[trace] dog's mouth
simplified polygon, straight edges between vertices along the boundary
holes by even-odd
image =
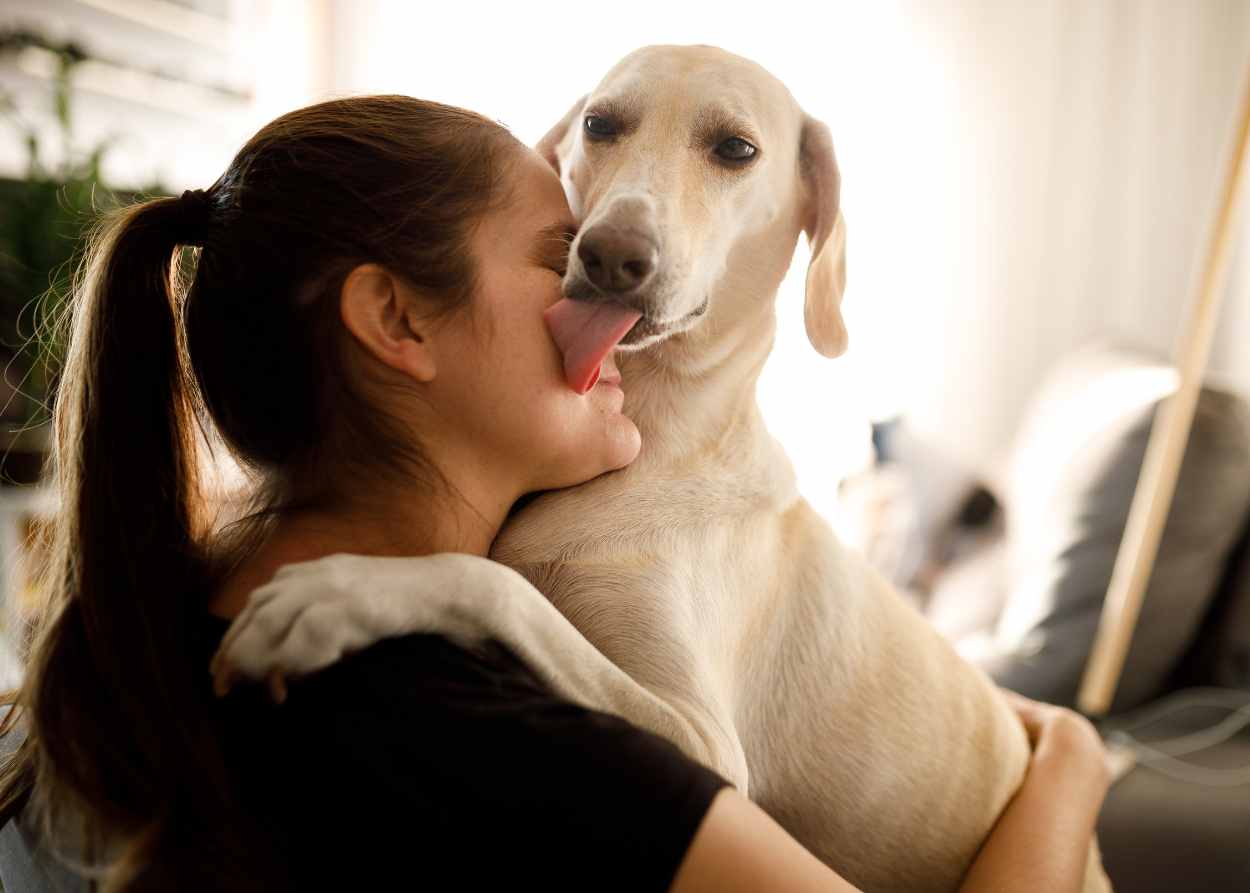
[[[591,283],[584,273],[578,269],[572,269],[564,281],[562,291],[566,299],[589,305],[612,305],[633,310],[640,314],[640,318],[619,342],[619,348],[629,351],[644,349],[692,327],[710,308],[707,294],[694,310],[678,317],[664,318],[655,313],[657,305],[670,304],[670,300],[658,300],[655,294],[658,285],[654,282],[645,290],[620,294],[607,293]]]
[[[641,317],[640,312],[615,303],[592,303],[565,298],[548,307],[544,314],[544,320],[556,346],[562,354],[565,378],[570,388],[579,394],[586,394],[599,380],[603,366],[619,343]]]
[[[585,394],[598,382],[605,365],[611,366],[610,357],[614,349],[639,350],[692,326],[695,320],[706,312],[708,304],[706,299],[693,311],[671,322],[660,322],[623,303],[615,301],[590,302],[565,298],[550,306],[544,313],[544,320],[553,339],[563,358],[565,378],[570,388],[579,394]]]
[[[640,350],[657,343],[692,327],[708,310],[709,301],[706,296],[696,309],[674,320],[660,321],[647,314],[643,315],[624,336],[619,343],[620,348],[631,350]]]

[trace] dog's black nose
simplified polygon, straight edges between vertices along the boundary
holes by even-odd
[[[582,234],[578,247],[578,255],[592,284],[604,292],[625,293],[640,290],[651,278],[658,264],[658,249],[654,242],[643,235],[607,224],[600,224]]]

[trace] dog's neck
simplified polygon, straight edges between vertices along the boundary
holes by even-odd
[[[693,339],[681,334],[657,350],[619,356],[627,396],[624,411],[640,429],[643,441],[643,460],[675,460],[691,454],[702,453],[722,440],[727,432],[743,424],[753,424],[758,411],[755,399],[755,383],[772,344],[775,320],[771,307],[754,332],[736,331],[732,341],[740,345],[737,350],[727,347],[714,359],[703,356],[696,362],[686,362],[694,352]],[[680,362],[671,362],[672,355],[681,352]],[[732,340],[722,336],[721,342]]]
[[[773,345],[776,327],[775,300],[798,235],[795,231],[758,235],[752,252],[739,253],[711,297],[709,315],[695,328],[641,352],[617,354],[626,392],[625,412],[640,429],[644,447],[637,464],[642,468],[683,463],[684,459],[716,452],[736,431],[765,429],[755,396],[756,383]],[[772,263],[760,263],[761,255]]]

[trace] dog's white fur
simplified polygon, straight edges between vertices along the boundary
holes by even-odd
[[[1027,769],[1028,746],[1020,724],[986,677],[963,661],[800,497],[785,453],[767,432],[754,398],[754,384],[774,341],[774,298],[802,230],[812,242],[805,320],[814,347],[829,356],[842,352],[846,338],[839,310],[844,278],[845,232],[838,204],[838,175],[827,128],[805,115],[782,84],[748,60],[708,47],[649,47],[626,57],[539,145],[558,169],[584,233],[604,219],[647,230],[660,248],[660,270],[646,294],[643,334],[618,355],[627,394],[625,410],[642,431],[644,450],[634,465],[580,486],[538,497],[508,522],[491,555],[530,581],[468,555],[401,560],[336,557],[288,569],[255,596],[222,651],[243,673],[304,672],[385,635],[441,629],[466,642],[499,637],[560,693],[658,732],[729,778],[826,863],[863,890],[954,890]],[[711,150],[725,136],[746,136],[760,155],[742,168],[719,165]],[[620,125],[620,137],[590,141],[581,126],[586,114],[604,114]],[[1108,889],[1095,846],[1091,848],[1086,890]],[[574,253],[565,293],[588,288]],[[803,394],[815,413],[833,394]]]

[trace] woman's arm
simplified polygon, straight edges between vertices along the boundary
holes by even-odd
[[[492,637],[507,644],[551,688],[569,699],[615,714],[676,743],[689,755],[745,789],[745,781],[699,748],[703,741],[669,705],[638,685],[598,652],[544,597],[519,575],[486,559],[462,555],[390,558],[339,555],[283,568],[269,585],[257,590],[223,642],[213,669],[223,690],[236,674],[263,680],[277,670],[289,675],[309,674],[377,641],[416,631],[437,631],[470,645]],[[1046,890],[1050,893],[1078,890],[1097,812],[1109,783],[1101,743],[1088,723],[1075,714],[1016,698],[1014,705],[1036,747],[1028,776],[985,844],[964,885],[964,890]],[[722,790],[704,818],[671,889],[680,893],[701,890],[854,890],[742,794]]]
[[[752,893],[826,891],[837,893],[854,893],[855,888],[818,860],[760,808],[732,788],[725,788],[718,793],[690,845],[669,889],[671,893]]]
[[[1088,722],[1075,713],[1010,696],[1036,748],[1026,779],[994,828],[960,888],[963,893],[1022,891],[1056,893],[1081,891],[1096,817],[1111,780],[1100,739]],[[763,811],[731,788],[719,792],[691,844],[670,889],[671,893],[805,891],[847,893],[856,889],[814,857]]]
[[[1112,779],[1103,743],[1090,723],[1072,711],[1038,703],[1007,693],[1029,734],[1035,749],[1025,781],[999,820],[960,889],[968,892],[1013,890],[1081,891],[1098,814]]]

